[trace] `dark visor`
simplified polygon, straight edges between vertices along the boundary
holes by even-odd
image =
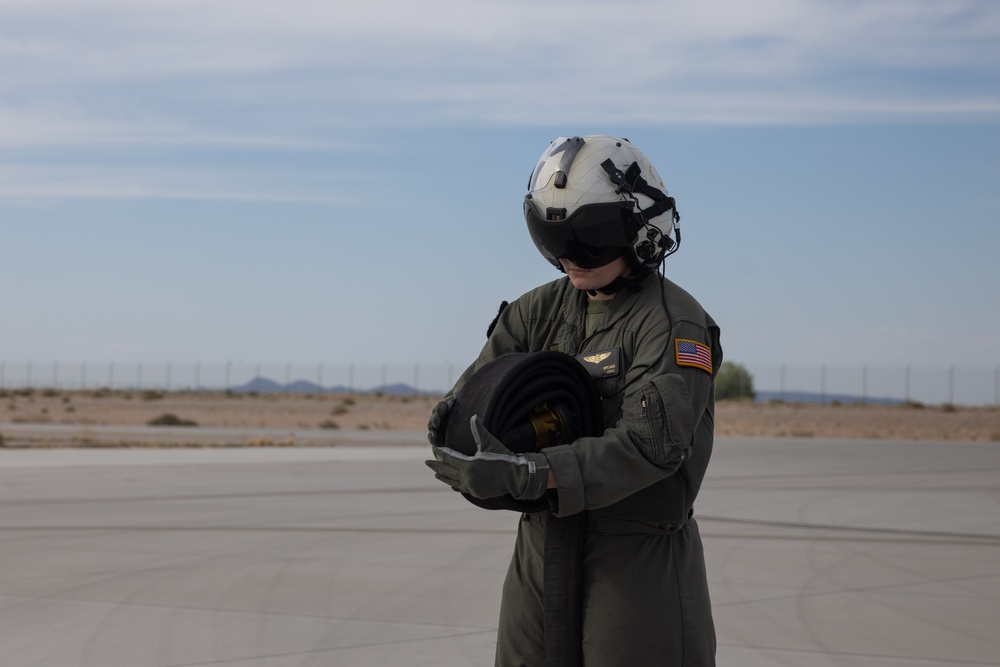
[[[558,259],[566,259],[581,268],[590,269],[601,267],[622,256],[627,249],[633,245],[634,238],[629,229],[634,202],[627,201],[591,204],[582,206],[564,219],[545,219],[538,215],[529,196],[524,200],[524,214],[531,237],[541,254],[554,265],[559,266]]]

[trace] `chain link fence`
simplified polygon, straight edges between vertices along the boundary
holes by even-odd
[[[912,366],[894,367],[883,367],[864,364],[856,367],[817,366],[811,367],[786,365],[772,366],[759,366],[745,365],[753,378],[754,389],[758,400],[777,399],[791,401],[795,400],[828,404],[836,402],[869,403],[910,402],[934,405],[1000,406],[1000,366],[977,368],[954,366],[933,368]]]
[[[361,364],[289,364],[232,361],[213,363],[80,362],[76,363],[51,362],[47,363],[0,361],[0,389],[107,390],[201,391],[313,393],[326,392],[334,393],[377,392],[401,394],[439,394],[451,387],[457,377],[454,364],[423,365]]]
[[[439,394],[451,387],[462,369],[452,364],[404,364],[321,363],[307,364],[230,361],[213,363],[79,362],[0,362],[0,389],[109,390],[203,391],[314,393],[323,392],[338,393]],[[751,374],[758,401],[773,399],[824,403],[845,402],[879,403],[908,401],[934,405],[1000,406],[1000,366],[976,368],[954,366],[934,368],[912,366],[883,367],[864,364],[856,367],[743,364]]]

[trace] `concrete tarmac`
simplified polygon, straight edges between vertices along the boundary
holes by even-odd
[[[235,448],[0,450],[0,664],[4,667],[261,667],[491,665],[500,589],[513,544],[517,515],[478,509],[436,481],[423,463],[426,446],[370,446]],[[696,509],[705,545],[719,643],[718,664],[740,667],[927,667],[1000,665],[1000,443],[720,439]]]

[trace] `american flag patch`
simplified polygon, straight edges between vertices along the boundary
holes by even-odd
[[[676,349],[676,362],[678,366],[687,366],[696,367],[709,373],[713,372],[711,351],[709,347],[692,340],[678,339],[675,341]]]

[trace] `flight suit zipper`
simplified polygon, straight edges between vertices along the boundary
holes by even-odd
[[[652,420],[649,415],[648,404],[648,400],[646,394],[642,394],[640,398],[640,403],[641,407],[640,416],[645,420],[649,434],[651,445],[655,448],[657,440],[656,432]]]
[[[670,423],[662,409],[662,403],[660,408],[663,419],[663,425],[658,429],[655,424],[649,409],[649,400],[646,394],[644,393],[640,395],[640,415],[645,421],[649,432],[651,445],[656,455],[662,457],[666,455],[666,450],[674,447],[671,442],[673,442]],[[665,444],[662,440],[665,435],[666,440]],[[687,457],[682,455],[682,460]]]

